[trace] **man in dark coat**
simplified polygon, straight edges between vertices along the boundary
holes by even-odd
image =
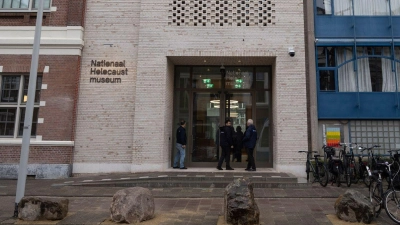
[[[188,169],[184,166],[185,156],[185,152],[187,139],[185,127],[186,127],[186,123],[183,119],[180,123],[180,127],[177,129],[176,136],[177,141],[176,142],[176,146],[177,152],[175,156],[173,168],[176,169]],[[179,162],[179,166],[178,164]]]
[[[248,127],[244,135],[243,142],[243,144],[246,149],[248,156],[248,161],[247,168],[244,170],[249,171],[256,171],[255,161],[254,158],[253,154],[257,139],[257,132],[255,126],[253,125],[253,121],[254,120],[250,119],[247,121],[247,125]]]
[[[234,170],[234,169],[230,167],[230,153],[234,146],[233,145],[233,137],[231,125],[231,122],[228,118],[225,122],[225,126],[221,127],[220,130],[220,139],[219,139],[222,150],[221,156],[218,163],[217,169],[219,170],[223,170],[221,166],[225,158],[226,166],[226,170]]]

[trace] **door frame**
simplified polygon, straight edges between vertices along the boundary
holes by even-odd
[[[188,146],[185,159],[185,165],[192,167],[197,167],[204,168],[202,167],[212,168],[216,166],[218,162],[192,162],[193,140],[193,125],[194,93],[216,93],[220,94],[221,108],[225,109],[226,95],[228,93],[250,93],[252,97],[252,118],[254,122],[258,119],[256,118],[257,102],[257,92],[269,92],[269,114],[272,115],[272,109],[273,105],[272,98],[272,79],[273,73],[272,66],[259,65],[257,66],[225,66],[226,68],[231,67],[249,67],[253,68],[253,81],[251,89],[225,89],[225,76],[222,76],[221,81],[221,88],[197,89],[192,87],[193,71],[193,67],[217,67],[214,65],[205,66],[193,65],[175,66],[175,72],[177,67],[189,67],[190,69],[189,88],[174,88],[174,92],[179,91],[186,91],[189,96],[188,103],[189,101],[189,116],[186,129],[188,138],[187,142]],[[257,150],[256,147],[253,154],[258,168],[272,168],[274,163],[273,158],[274,153],[273,150],[273,127],[274,125],[272,116],[270,116],[269,131],[270,141],[269,139],[270,157],[269,162],[257,162],[257,158],[256,154]],[[260,89],[256,88],[256,67],[266,67],[270,68],[270,74],[268,77],[269,87],[266,89]],[[171,164],[173,166],[174,156],[176,153],[175,140],[172,141]],[[231,162],[232,167],[241,168],[245,168],[246,164],[242,162],[241,163]],[[220,111],[219,120],[223,122],[225,121],[225,113]],[[173,127],[173,132],[175,132],[176,127]],[[174,79],[176,79],[176,74],[174,73]],[[221,146],[220,148],[219,152],[221,152]],[[243,132],[245,132],[244,128]]]

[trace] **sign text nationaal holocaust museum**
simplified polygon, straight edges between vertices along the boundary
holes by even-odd
[[[122,81],[121,75],[122,76],[128,75],[128,69],[126,68],[125,61],[117,61],[95,60],[91,60],[90,79],[90,83],[121,83]]]

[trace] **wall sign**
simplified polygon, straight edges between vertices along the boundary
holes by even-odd
[[[122,83],[122,78],[120,77],[128,75],[128,69],[126,68],[125,61],[116,61],[96,60],[91,60],[90,79],[90,83]]]

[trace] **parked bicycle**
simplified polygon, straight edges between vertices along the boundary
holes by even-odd
[[[367,165],[368,172],[370,177],[371,183],[369,190],[369,194],[370,200],[374,208],[374,212],[376,217],[378,217],[382,208],[384,208],[387,214],[391,219],[397,223],[400,223],[400,191],[395,188],[399,188],[400,184],[400,180],[398,175],[399,171],[393,172],[391,168],[395,162],[392,162],[390,165],[387,161],[383,163],[377,163],[376,166],[380,169],[376,170],[371,170]],[[383,173],[387,174],[389,182],[388,190],[384,192],[383,183]]]
[[[312,153],[319,153],[316,151],[297,151],[300,153],[306,153],[307,155],[306,167],[307,181],[309,181],[309,174],[311,171],[314,178],[315,179],[311,183],[319,182],[321,186],[326,187],[327,183],[328,183],[329,175],[326,167],[324,163],[319,161],[319,157],[322,157],[318,154],[314,155],[315,164],[311,163]]]
[[[360,154],[356,157],[358,158],[358,163],[357,161],[355,172],[356,170],[357,178],[356,177],[358,183],[358,180],[362,180],[367,186],[368,188],[367,180],[369,184],[369,178],[368,172],[366,168],[368,166],[368,162],[367,161],[363,161],[363,157],[367,156],[365,155]]]
[[[374,145],[373,147],[367,148],[360,146],[361,152],[367,151],[368,161],[367,159],[368,165],[368,166],[371,170],[375,170],[376,168],[377,163],[381,163],[379,157],[375,155],[373,151],[377,149],[374,149],[380,147],[379,145]],[[371,186],[370,185],[370,176],[364,176],[364,182],[367,187]]]
[[[323,147],[325,156],[325,160],[328,170],[330,174],[329,176],[332,183],[337,183],[335,184],[339,187],[341,185],[341,181],[344,174],[343,169],[343,163],[341,159],[337,156],[336,157],[336,152],[335,148],[324,145]]]
[[[340,146],[342,146],[342,148],[339,153],[339,159],[341,159],[343,163],[343,170],[347,186],[348,187],[350,187],[352,183],[356,183],[356,180],[358,183],[358,179],[356,179],[357,176],[355,168],[356,163],[354,158],[353,149],[353,145],[358,145],[355,143],[340,143]],[[350,150],[349,152],[346,151],[348,146]]]
[[[387,153],[388,151],[390,155],[389,156],[394,162],[393,166],[392,167],[392,171],[395,171],[393,172],[400,170],[400,153],[399,155],[400,150],[388,150]]]

